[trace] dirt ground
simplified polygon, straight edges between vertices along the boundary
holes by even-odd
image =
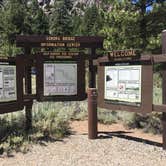
[[[98,128],[99,136],[106,134],[109,135],[116,134],[118,137],[118,133],[120,135],[128,136],[134,139],[134,138],[139,139],[150,141],[158,143],[162,143],[162,135],[156,135],[149,133],[144,133],[142,130],[138,129],[129,129],[125,128],[122,124],[118,124],[106,125],[98,123]],[[88,122],[86,121],[74,121],[70,123],[70,124],[72,131],[76,134],[88,134]]]
[[[70,121],[71,130],[72,134],[64,138],[64,139],[51,142],[44,142],[41,144],[32,145],[30,150],[28,153],[14,152],[10,157],[4,156],[0,156],[0,166],[64,166],[127,166],[165,166],[166,160],[166,152],[162,148],[162,138],[160,135],[156,135],[144,133],[140,130],[126,130],[122,124],[118,124],[108,125],[98,124],[99,135],[98,139],[92,140],[88,139],[88,121]]]

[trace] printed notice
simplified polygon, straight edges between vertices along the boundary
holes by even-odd
[[[77,93],[77,64],[73,63],[45,63],[44,66],[44,96],[61,95],[76,95]]]
[[[4,102],[13,101],[17,100],[16,83],[16,66],[10,65],[0,65],[0,102]]]
[[[141,66],[139,65],[133,65],[131,66],[105,66],[105,87],[104,98],[107,100],[111,100],[123,102],[136,103],[141,103]]]

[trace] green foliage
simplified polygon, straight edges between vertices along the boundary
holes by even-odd
[[[33,123],[33,127],[32,129],[28,134],[25,130],[25,116],[24,112],[18,112],[2,115],[0,117],[0,155],[4,153],[5,152],[8,156],[13,151],[26,153],[30,148],[31,145],[35,143],[37,144],[40,143],[44,143],[49,141],[55,141],[62,138],[70,133],[70,129],[69,124],[70,120],[85,120],[87,117],[87,103],[88,102],[85,101],[81,102],[68,102],[60,103],[62,102],[56,103],[52,102],[38,103],[34,103],[32,113],[33,111],[33,118],[32,116]]]
[[[56,0],[53,6],[47,6],[47,10],[49,14],[38,6],[37,0],[26,1],[24,0],[5,0],[0,2],[0,22],[1,20],[0,29],[0,54],[12,56],[21,51],[15,48],[15,36],[19,34],[41,34],[64,35],[102,35],[106,37],[104,44],[106,50],[138,48],[145,52],[157,53],[161,53],[161,32],[166,26],[166,2],[162,1],[144,0],[136,1],[120,0],[122,1],[108,0],[100,1],[100,3],[94,1],[92,5],[88,6],[85,4],[77,3],[77,6],[73,6],[74,2],[73,0]],[[150,11],[146,11],[146,7],[150,5],[154,9]]]
[[[132,114],[128,120],[125,120],[124,117],[122,118],[123,122],[127,127],[132,128],[139,128],[144,130],[144,132],[147,132],[155,134],[160,134],[162,133],[162,129],[161,118],[162,114],[160,113],[151,113],[151,114],[144,116],[137,114]]]
[[[71,13],[70,12],[71,8],[72,10],[72,1],[70,0],[63,0],[62,2],[58,4],[56,2],[55,4],[50,17],[50,34],[57,35],[71,35],[73,30],[72,17]]]
[[[16,152],[20,151],[25,153],[29,149],[31,144],[34,143],[39,143],[50,140],[55,141],[69,134],[69,121],[71,118],[70,112],[65,108],[64,109],[63,105],[53,104],[48,103],[40,104],[36,103],[38,104],[34,104],[33,109],[33,127],[30,133],[27,134],[25,131],[25,117],[23,112],[19,112],[3,115],[1,115],[0,120],[0,134],[1,132],[0,139],[1,144],[0,147],[0,151],[5,152],[9,155],[14,149]]]
[[[0,12],[0,20],[1,24],[0,25],[0,45],[1,51],[0,49],[0,54],[12,56],[20,50],[16,48],[14,42],[15,44],[15,37],[16,35],[21,33],[22,31],[24,21],[24,17],[25,13],[24,6],[19,0],[15,0],[11,1],[5,0],[7,1],[3,1],[3,8]],[[18,10],[15,10],[16,9]]]
[[[84,18],[83,18],[81,26],[82,30],[82,34],[85,35],[89,36],[92,35],[98,35],[98,33],[102,26],[102,18],[97,7],[95,6],[97,5],[93,5],[93,6],[86,9],[85,11]]]
[[[33,0],[30,2],[22,0],[16,0],[8,1],[10,0],[5,0],[3,3],[3,7],[0,11],[0,23],[1,21],[0,28],[0,54],[2,55],[9,56],[13,56],[20,52],[21,50],[15,47],[15,41],[16,35],[23,34],[47,34],[49,33],[48,20],[47,16],[44,13],[42,9],[40,9],[36,0]]]
[[[117,119],[118,121],[116,114],[116,112],[114,111],[110,111],[103,109],[98,109],[98,121],[101,123],[106,124],[110,124],[117,123]]]
[[[154,53],[160,53],[161,51],[161,35],[160,37],[161,31],[165,28],[166,10],[166,3],[158,3],[154,1],[149,2],[140,0],[141,1],[131,1],[123,0],[121,1],[113,1],[110,8],[109,12],[102,9],[104,14],[104,18],[105,22],[103,27],[100,31],[100,34],[104,35],[106,37],[105,44],[105,48],[110,50],[115,49],[121,49],[138,48],[142,50],[143,51],[148,51]],[[149,4],[150,4],[151,4],[153,8],[154,9],[148,12],[147,13],[146,8]]]
[[[26,13],[24,22],[24,26],[23,33],[26,34],[49,34],[49,23],[48,18],[41,8],[39,8],[38,3],[36,0],[32,0],[31,3],[27,4]]]
[[[87,109],[88,105],[87,107],[87,101],[84,101],[80,102],[73,102],[71,106],[70,107],[71,113],[72,111],[72,115],[71,119],[74,120],[83,120],[87,119],[88,115]]]
[[[111,7],[110,12],[104,12],[103,10],[104,18],[105,22],[103,27],[100,31],[100,34],[105,36],[106,37],[105,44],[105,48],[109,50],[121,49],[138,48],[139,43],[139,39],[137,35],[138,29],[138,22],[137,24],[138,13],[136,12],[132,12],[133,7],[132,7],[131,3],[122,1],[121,3],[119,2],[114,2]]]

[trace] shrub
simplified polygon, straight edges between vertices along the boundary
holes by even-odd
[[[117,118],[116,113],[115,111],[110,111],[103,109],[98,109],[98,121],[105,124],[112,124],[117,122]]]
[[[24,129],[25,129],[25,119],[24,112],[18,112],[2,115],[0,117],[0,134],[1,132],[0,139],[1,144],[0,147],[0,154],[3,154],[4,151],[9,155],[12,150],[18,151],[22,151],[24,153],[29,149],[29,145],[32,143],[39,143],[42,141],[56,140],[65,136],[70,132],[69,124],[69,120],[70,120],[72,115],[70,111],[67,106],[62,105],[64,104],[56,103],[49,103],[47,102],[42,104],[40,103],[34,103],[33,108],[33,127],[31,131],[30,131],[28,135],[27,134]]]

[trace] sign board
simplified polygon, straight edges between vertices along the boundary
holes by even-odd
[[[66,59],[54,56],[48,56],[40,54],[36,56],[36,60],[37,64],[36,63],[37,75],[37,83],[36,81],[37,89],[37,100],[40,101],[76,101],[83,100],[86,98],[85,87],[85,60],[82,55],[72,57]]]
[[[0,102],[11,101],[16,101],[17,99],[17,95],[16,78],[16,65],[11,64],[2,62],[0,64]]]
[[[122,59],[126,58],[124,59],[129,58],[140,58],[140,50],[135,50],[129,49],[131,50],[118,50],[110,51],[106,54],[110,57],[108,58],[115,59],[117,58],[118,59]]]
[[[54,61],[56,62],[45,62],[44,65],[44,96],[65,95],[77,95],[77,64],[74,62],[58,62]]]
[[[16,46],[19,47],[42,47],[49,48],[47,47],[53,48],[51,47],[58,48],[56,47],[61,48],[59,47],[63,48],[65,47],[66,48],[103,48],[103,42],[104,38],[103,37],[93,36],[55,36],[37,35],[20,35],[16,37]]]
[[[20,62],[18,58],[4,57],[0,57],[0,114],[10,112],[17,111],[23,109],[23,94],[22,90],[23,84],[21,80],[22,76],[21,66]]]
[[[42,52],[40,53],[46,56],[66,56],[64,57],[69,56],[79,56],[80,52],[76,52],[66,51],[62,51],[58,52]]]
[[[105,82],[104,99],[107,100],[111,100],[114,102],[125,103],[137,105],[140,105],[141,101],[141,65],[132,65],[128,66],[105,66]]]
[[[152,112],[153,94],[153,68],[151,63],[151,59],[148,60],[143,58],[128,61],[120,62],[112,61],[107,57],[103,57],[98,59],[98,106],[102,108],[110,109],[111,110],[121,110],[142,113]]]

